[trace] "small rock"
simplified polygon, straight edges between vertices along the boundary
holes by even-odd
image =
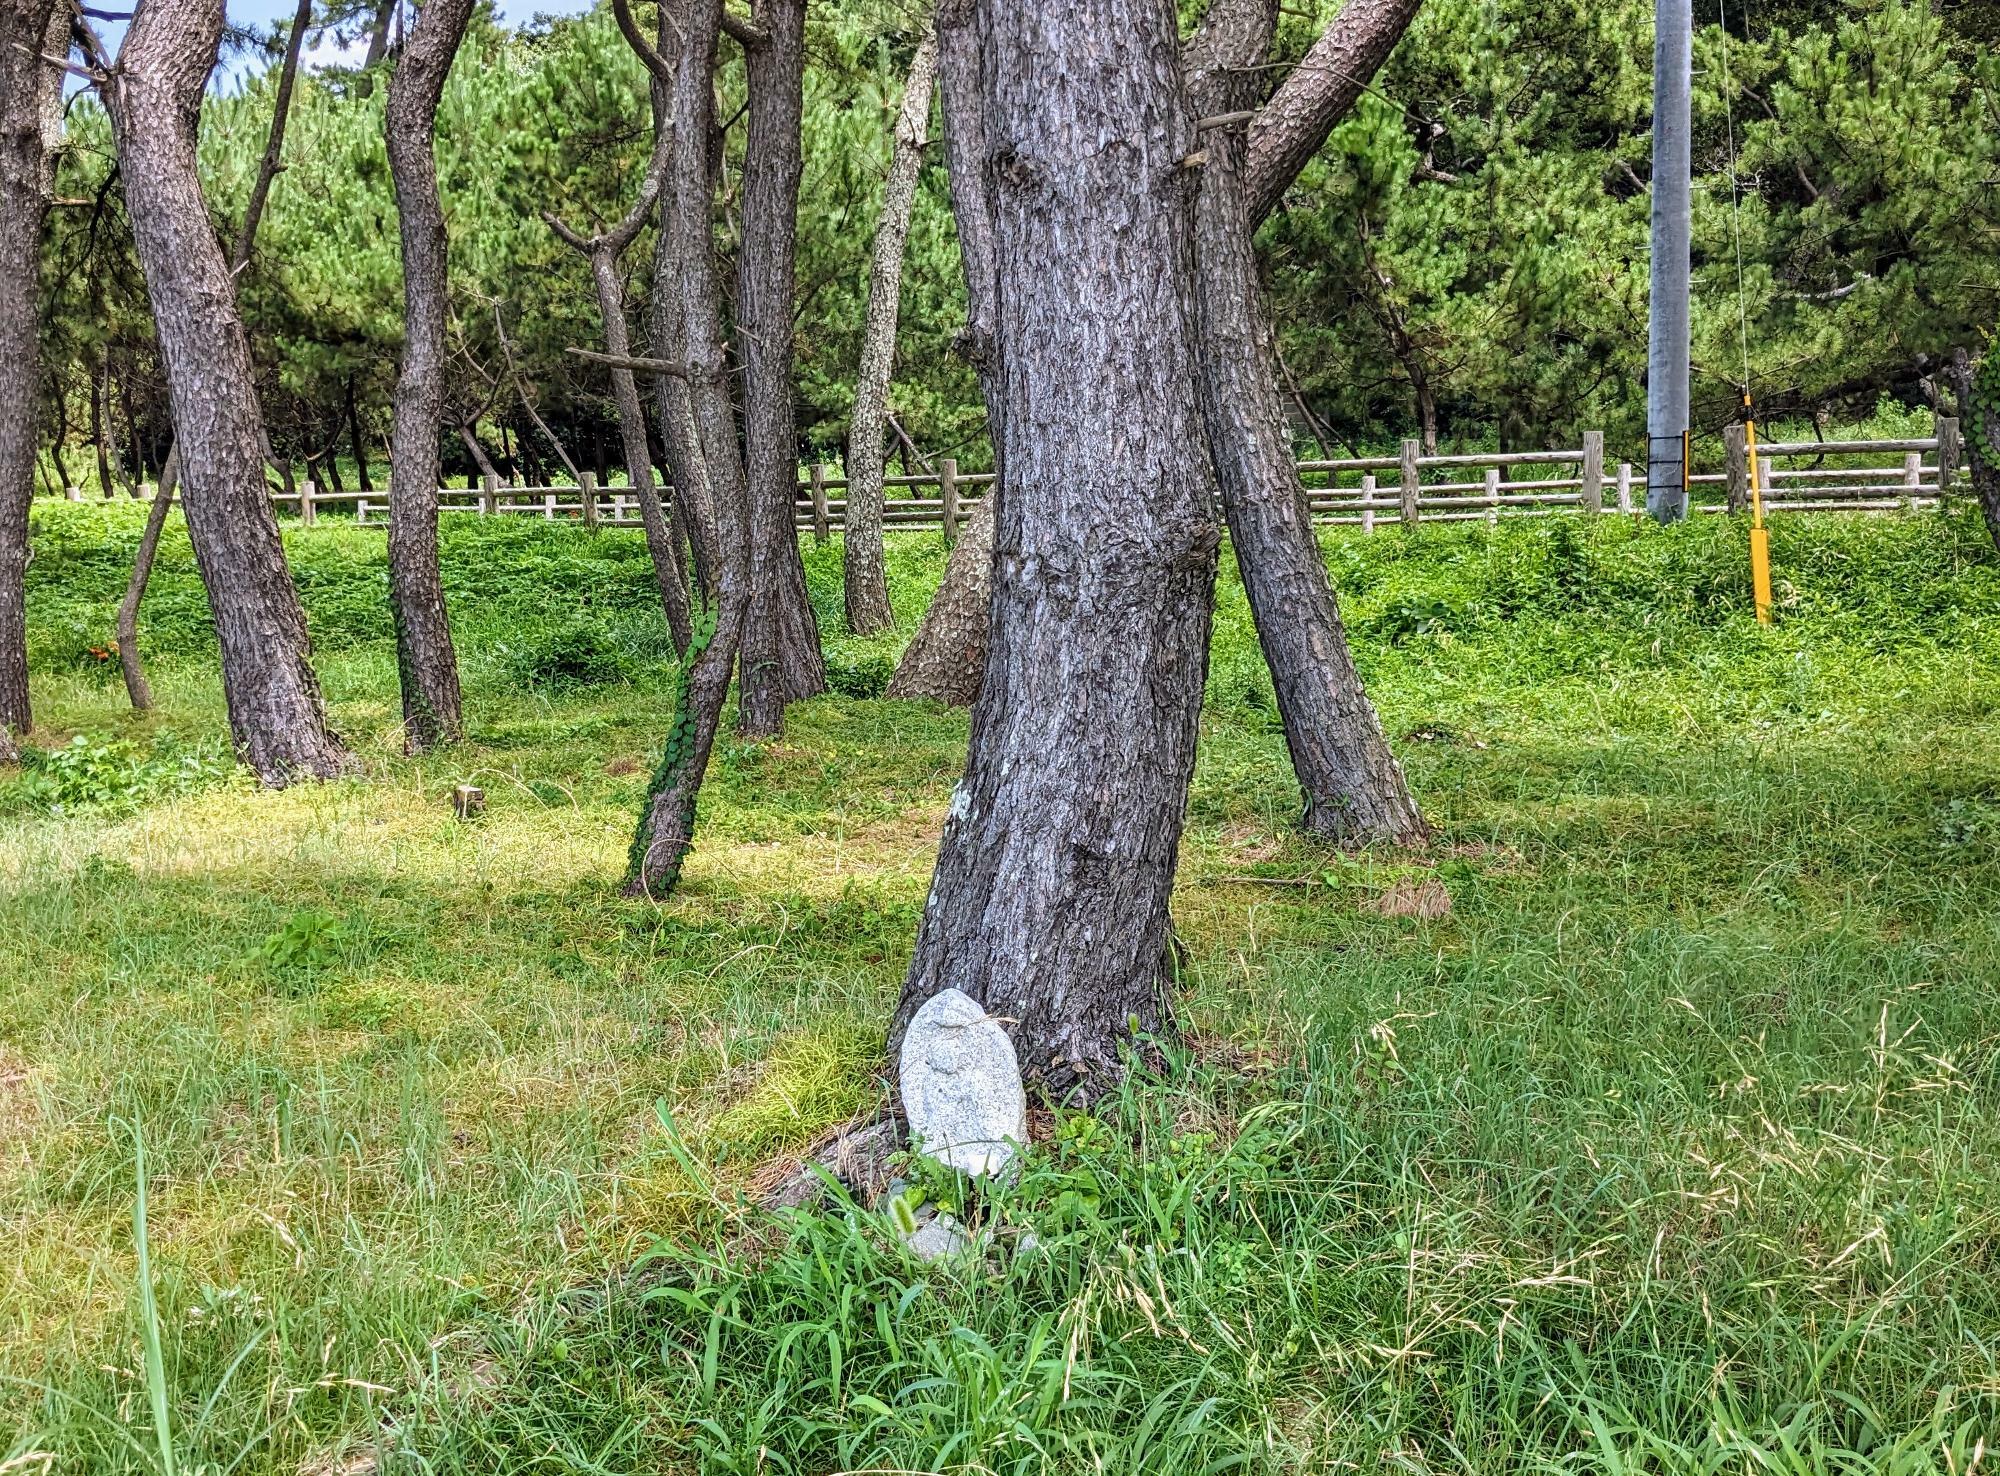
[[[1026,1098],[1016,1054],[1005,1031],[969,995],[948,988],[925,1002],[909,1023],[900,1055],[900,1085],[911,1136],[927,1156],[957,1171],[974,1177],[995,1175],[1005,1170],[1028,1139]]]
[[[971,1248],[972,1240],[961,1223],[948,1213],[940,1212],[921,1219],[916,1229],[902,1237],[909,1249],[924,1260],[933,1261],[960,1254]]]

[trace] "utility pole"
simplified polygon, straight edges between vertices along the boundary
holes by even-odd
[[[1667,523],[1687,516],[1686,435],[1689,423],[1689,318],[1691,206],[1690,102],[1692,58],[1692,0],[1656,0],[1649,321],[1647,510],[1658,522]]]

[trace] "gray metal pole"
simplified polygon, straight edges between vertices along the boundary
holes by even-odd
[[[1685,435],[1689,422],[1689,316],[1691,201],[1690,101],[1692,57],[1692,0],[1656,0],[1649,327],[1647,509],[1662,524],[1686,516]]]

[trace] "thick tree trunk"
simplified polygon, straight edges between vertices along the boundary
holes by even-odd
[[[641,809],[624,884],[628,895],[660,898],[674,890],[693,840],[698,797],[727,698],[749,600],[749,545],[733,431],[725,443],[703,434],[696,408],[705,391],[713,391],[727,411],[720,329],[720,292],[714,269],[710,225],[713,184],[708,146],[713,126],[713,76],[722,0],[693,0],[661,13],[657,50],[638,33],[622,0],[615,0],[614,11],[628,40],[654,73],[671,142],[655,261],[653,344],[681,344],[687,374],[659,376],[660,428],[679,501],[696,536],[715,552],[716,596],[696,624],[663,753]],[[713,474],[718,459],[731,486],[718,486]]]
[[[388,52],[389,42],[397,0],[378,0],[369,33],[369,42],[363,64],[364,68],[375,67]]]
[[[1345,843],[1378,840],[1405,844],[1423,838],[1426,829],[1352,664],[1330,582],[1308,518],[1277,394],[1275,348],[1259,295],[1251,238],[1262,213],[1244,202],[1249,169],[1301,168],[1359,94],[1368,77],[1354,66],[1379,67],[1417,9],[1413,0],[1353,0],[1272,100],[1279,108],[1268,128],[1260,109],[1245,144],[1239,132],[1210,131],[1208,171],[1220,178],[1204,182],[1200,216],[1205,415],[1238,561],[1269,665],[1303,799],[1306,830]],[[954,558],[938,596],[891,683],[890,694],[965,701],[978,693],[962,658],[984,645],[990,564]],[[1246,111],[1255,101],[1263,28],[1258,0],[1216,8],[1188,60],[1199,71],[1202,46],[1234,45],[1231,66],[1213,70],[1195,107],[1204,117]],[[948,147],[953,123],[950,34],[941,15]],[[959,159],[953,154],[954,202],[964,236]],[[1262,186],[1267,209],[1292,176]]]
[[[1964,447],[1972,483],[1996,551],[2000,551],[2000,348],[1989,347],[1976,374],[1964,349],[1955,352],[1947,372],[1958,401]]]
[[[1166,0],[1082,0],[1058,8],[983,0],[977,11],[982,36],[1006,397],[989,655],[964,777],[954,796],[897,1023],[898,1036],[917,1004],[950,986],[1011,1023],[1023,1071],[1055,1094],[1098,1091],[1115,1077],[1132,1036],[1167,1028],[1168,905],[1199,725],[1219,531],[1211,467],[1185,450],[1200,439],[1189,158],[1197,143],[1180,76],[1173,6]]]
[[[385,119],[387,149],[397,201],[404,277],[405,341],[393,403],[388,554],[406,743],[411,752],[423,752],[462,736],[461,691],[439,567],[437,492],[442,478],[437,436],[444,409],[447,299],[447,239],[436,174],[432,135],[441,94],[472,11],[472,0],[427,0],[403,46],[390,79]]]
[[[332,777],[347,767],[347,752],[326,722],[302,610],[291,580],[262,473],[264,438],[248,344],[235,304],[233,281],[201,196],[195,150],[199,106],[224,23],[220,0],[148,0],[130,25],[108,93],[133,236],[151,298],[181,453],[184,510],[216,626],[231,727],[239,753],[267,784],[281,785],[302,776]]]
[[[640,507],[645,536],[675,649],[685,655],[691,638],[691,614],[687,581],[679,554],[680,542],[655,487],[644,414],[633,371],[628,365],[614,364],[610,371],[623,456],[629,482]],[[654,153],[636,202],[618,223],[596,236],[586,239],[550,213],[544,219],[566,243],[583,253],[590,265],[609,356],[628,359],[632,353],[617,263],[656,206],[669,160],[670,135],[665,126],[657,126]],[[600,467],[603,459],[602,437],[593,438]]]
[[[1304,794],[1304,829],[1334,842],[1420,842],[1428,833],[1353,665],[1285,423],[1272,333],[1261,299],[1251,228],[1243,202],[1244,128],[1220,127],[1208,131],[1196,217],[1204,416],[1233,546],[1274,689],[1292,763]],[[1192,104],[1204,116],[1230,115],[1252,108],[1277,12],[1275,0],[1217,0],[1185,58]]]
[[[854,405],[847,442],[847,491],[843,533],[845,613],[849,629],[857,635],[888,630],[895,622],[887,591],[883,539],[884,453],[888,391],[893,366],[904,259],[918,177],[928,133],[937,42],[929,30],[920,40],[907,74],[875,238]]]
[[[781,732],[786,704],[828,690],[816,619],[807,595],[796,527],[798,464],[793,377],[793,338],[797,197],[801,177],[805,0],[762,0],[755,9],[762,38],[745,46],[747,105],[736,310],[743,390],[751,597],[739,666],[739,732],[766,737]]]
[[[997,274],[991,204],[985,174],[987,155],[980,45],[973,0],[942,0],[936,15],[940,107],[954,215],[967,294],[967,321],[956,347],[978,374],[996,459],[1001,449],[1004,402],[997,320]],[[887,695],[970,705],[978,696],[987,650],[994,525],[1001,491],[998,483],[962,529],[939,589],[893,675]]]
[[[153,697],[138,647],[137,616],[149,582],[161,532],[172,503],[179,465],[178,449],[170,437],[162,466],[161,484],[152,506],[117,619],[116,642],[125,683],[135,710],[149,710]],[[311,0],[299,0],[274,98],[274,111],[265,146],[229,263],[232,281],[247,265],[280,163],[303,42],[311,17]],[[281,466],[286,493],[295,492],[288,464]],[[274,461],[267,436],[259,429],[265,462]]]
[[[66,54],[68,9],[44,0],[0,0],[0,363],[7,367],[0,375],[0,747],[12,755],[10,728],[26,732],[33,725],[27,666],[25,584],[38,431],[39,329],[37,296],[40,235],[50,196],[50,156],[54,141],[54,105],[59,101],[61,72],[40,59],[43,50]]]

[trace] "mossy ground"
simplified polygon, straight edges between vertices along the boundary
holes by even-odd
[[[356,780],[265,794],[228,771],[212,646],[184,537],[171,534],[146,618],[160,711],[135,719],[101,658],[139,511],[38,506],[31,597],[39,746],[95,756],[0,781],[0,1378],[0,1469],[160,1470],[135,1273],[135,1138],[144,1137],[173,1459],[180,1470],[513,1470],[995,1469],[1966,1470],[2000,1432],[2000,1116],[1992,1004],[2000,959],[2000,571],[1968,517],[1791,519],[1773,534],[1784,619],[1770,630],[1750,620],[1741,528],[1718,519],[1670,531],[1566,520],[1327,539],[1363,671],[1440,838],[1426,855],[1324,856],[1289,835],[1295,796],[1240,590],[1226,571],[1175,914],[1188,946],[1177,1079],[1134,1086],[1092,1128],[1065,1121],[997,1219],[1035,1225],[1053,1254],[997,1273],[920,1270],[839,1217],[798,1227],[738,1266],[710,1265],[732,1184],[877,1100],[883,1025],[906,963],[966,730],[962,713],[874,699],[896,645],[838,637],[838,545],[806,549],[839,692],[795,709],[781,741],[719,746],[683,891],[659,908],[617,896],[625,845],[669,710],[672,670],[636,535],[448,520],[444,558],[468,687],[469,741],[423,760],[400,756],[379,532],[327,524],[287,535],[337,721],[366,763]],[[892,538],[892,584],[906,633],[942,568],[937,538]],[[619,1292],[633,1263],[666,1246],[677,1296]],[[1448,892],[1444,918],[1375,905],[1399,881]],[[449,790],[470,780],[490,797],[482,819],[455,820]]]

